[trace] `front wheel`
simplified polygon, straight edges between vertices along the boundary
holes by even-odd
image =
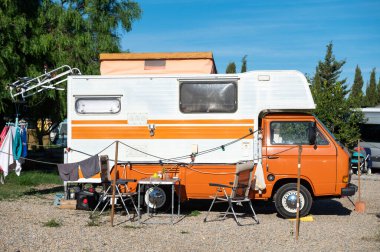
[[[279,214],[285,218],[295,218],[297,210],[297,183],[290,183],[284,185],[279,188],[274,197],[275,205],[276,209]],[[312,204],[312,198],[310,193],[307,188],[300,184],[300,217],[306,216],[309,212],[311,208]]]

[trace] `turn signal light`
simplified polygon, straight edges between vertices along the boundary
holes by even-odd
[[[344,176],[342,180],[344,184],[345,183],[348,183],[349,181],[349,176]]]

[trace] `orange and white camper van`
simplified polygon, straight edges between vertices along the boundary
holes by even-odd
[[[114,156],[115,146],[102,150],[116,140],[120,141],[117,166],[118,176],[123,178],[142,179],[164,170],[172,173],[181,179],[181,199],[208,199],[215,191],[209,186],[210,182],[227,183],[232,180],[236,164],[245,161],[255,161],[255,185],[250,194],[252,200],[274,200],[278,213],[285,217],[294,217],[296,213],[296,188],[299,146],[302,146],[300,203],[301,217],[309,213],[313,199],[320,197],[336,197],[354,195],[355,187],[349,183],[349,154],[321,122],[310,113],[315,106],[305,75],[297,71],[254,71],[236,74],[216,74],[211,54],[196,54],[185,54],[152,54],[136,55],[132,54],[102,55],[102,76],[69,76],[67,89],[68,135],[68,147],[78,151],[65,152],[67,162],[77,162],[95,154]],[[183,64],[187,70],[179,70],[175,73],[166,69],[171,61],[177,62],[173,67]],[[190,64],[182,61],[199,60],[206,67],[189,70]],[[131,74],[125,61],[131,61],[131,66],[142,70],[137,74]],[[156,187],[156,194],[166,195],[170,190],[164,187]],[[131,190],[136,190],[136,184],[130,183]],[[112,62],[118,71],[112,71]],[[111,167],[116,165],[110,160]],[[162,206],[169,203],[164,201]]]

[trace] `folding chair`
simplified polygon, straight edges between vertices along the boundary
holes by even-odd
[[[109,167],[108,160],[108,156],[100,156],[101,168],[101,178],[104,189],[103,192],[99,198],[99,201],[92,213],[93,215],[95,212],[102,203],[105,203],[99,215],[101,215],[107,206],[111,204],[112,196],[112,184]],[[138,213],[138,210],[133,198],[138,192],[130,192],[128,185],[129,182],[136,182],[136,179],[117,179],[115,185],[115,201],[119,200],[124,208],[129,218],[132,219],[125,202],[130,200],[133,205],[135,209],[136,213]],[[126,192],[121,192],[119,187],[123,186]]]
[[[228,202],[228,207],[221,220],[224,220],[228,214],[232,214],[237,224],[241,225],[237,218],[237,215],[234,208],[234,204],[242,206],[244,202],[248,203],[252,212],[252,217],[258,225],[259,221],[253,208],[251,201],[248,196],[251,188],[252,183],[252,179],[254,168],[253,162],[246,162],[248,163],[237,164],[236,167],[234,182],[232,182],[228,185],[213,183],[209,183],[210,186],[217,188],[213,200],[204,220],[205,223],[209,214],[214,204],[215,203]],[[231,193],[228,195],[226,190],[227,188],[231,189]]]

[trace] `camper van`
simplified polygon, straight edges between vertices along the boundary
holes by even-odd
[[[338,197],[355,195],[356,187],[350,183],[350,174],[349,153],[317,118],[311,114],[315,106],[306,78],[301,72],[292,71],[254,71],[237,74],[194,73],[178,74],[112,74],[96,76],[77,75],[69,77],[67,87],[67,144],[70,150],[65,152],[67,163],[77,162],[96,154],[110,156],[110,165],[120,178],[142,179],[153,176],[157,173],[167,172],[180,179],[181,190],[181,200],[194,199],[207,199],[216,192],[209,186],[209,182],[228,183],[233,180],[236,163],[254,161],[255,165],[255,182],[250,194],[252,200],[274,201],[278,213],[287,218],[296,216],[296,185],[299,159],[301,168],[300,207],[301,217],[309,213],[313,200],[319,197]],[[157,186],[153,189],[155,195],[160,195],[161,201],[157,207],[163,207],[169,203],[169,188]],[[118,140],[118,163],[114,162],[116,144],[110,145]],[[136,190],[137,183],[129,183],[130,190]],[[151,197],[144,197],[146,205]],[[145,192],[152,193],[152,189]]]
[[[360,146],[364,148],[365,152],[368,157],[366,161],[364,157],[364,163],[367,167],[366,166],[366,171],[370,174],[372,170],[376,171],[380,170],[380,134],[377,132],[380,132],[380,107],[374,107],[370,108],[362,108],[362,111],[364,114],[366,122],[360,125],[361,138],[362,140]]]

